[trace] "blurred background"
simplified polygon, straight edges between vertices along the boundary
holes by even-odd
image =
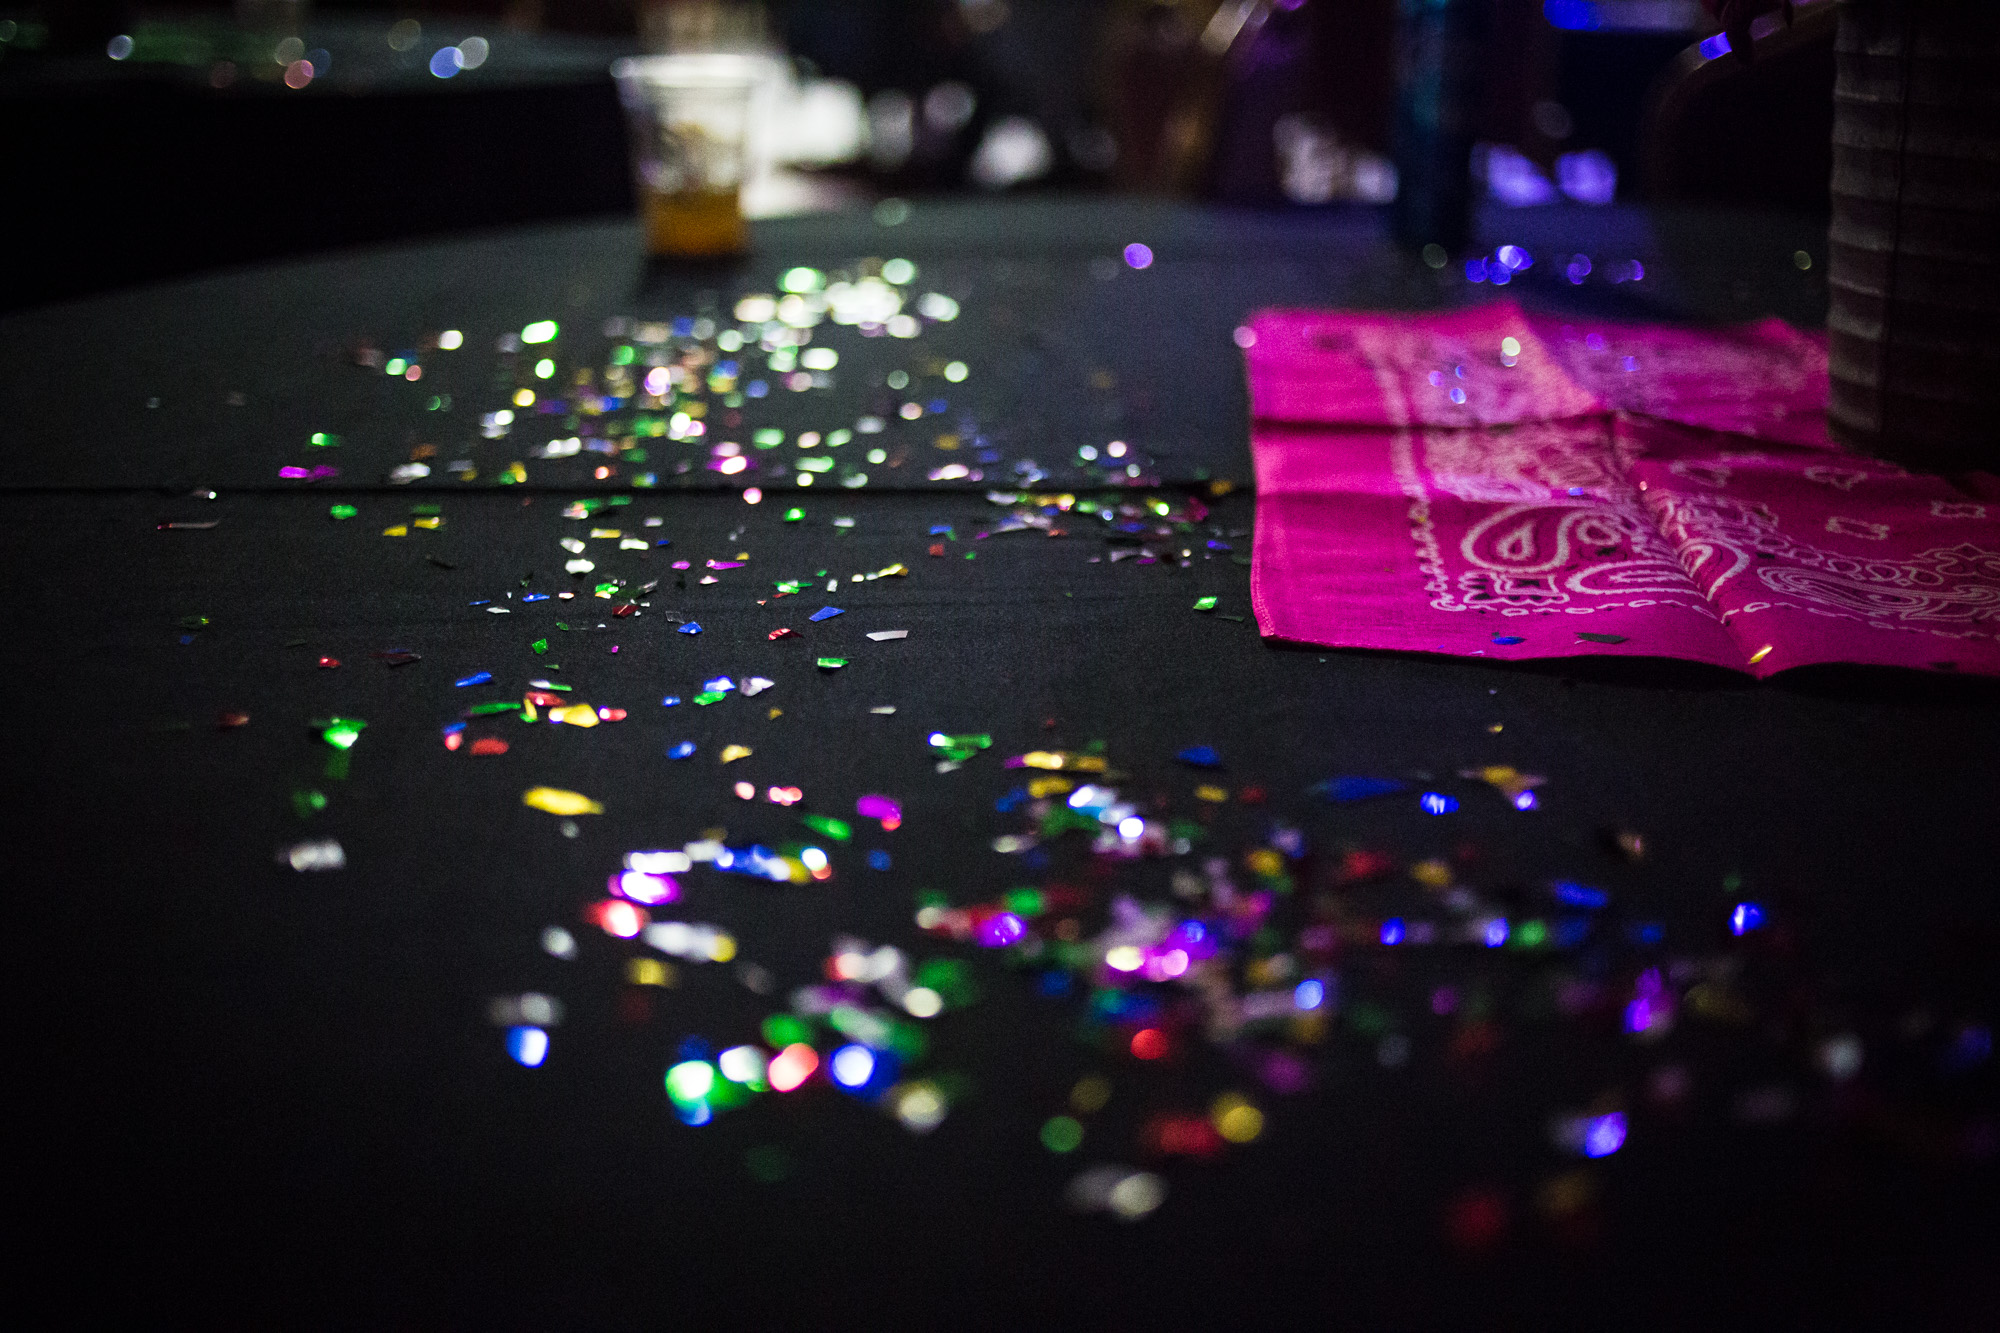
[[[1259,209],[1397,209],[1405,240],[1458,244],[1448,217],[1458,193],[1476,206],[1545,209],[1696,202],[1825,213],[1833,81],[1832,0],[1802,3],[1791,26],[1762,19],[1754,63],[1736,58],[1696,0],[444,0],[391,8],[330,0],[225,0],[157,6],[130,0],[61,0],[11,7],[0,0],[0,116],[10,189],[0,306],[16,307],[205,268],[421,235],[631,211],[630,167],[609,62],[628,53],[724,49],[763,57],[748,211],[757,216],[876,206],[946,195],[1125,191]]]

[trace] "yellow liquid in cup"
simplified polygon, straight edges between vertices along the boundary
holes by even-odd
[[[749,248],[747,227],[741,211],[738,189],[733,188],[687,193],[667,193],[646,189],[642,205],[649,251],[653,255],[693,258],[742,254]]]

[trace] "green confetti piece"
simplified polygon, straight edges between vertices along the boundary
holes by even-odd
[[[490,716],[508,713],[519,713],[523,708],[518,702],[506,700],[488,702],[476,705],[467,710],[467,716],[472,717]]]
[[[917,969],[912,979],[914,985],[928,988],[938,993],[950,1007],[958,1007],[972,1003],[977,999],[978,993],[973,973],[969,965],[962,960],[947,958],[934,958],[925,961]],[[940,894],[940,901],[929,905],[946,906]]]
[[[699,706],[707,706],[719,702],[728,697],[726,692],[720,691],[704,691],[693,697],[693,703]]]
[[[531,645],[532,651],[539,655],[547,652],[549,645],[549,641],[545,638],[534,641]]]
[[[942,733],[933,733],[927,742],[952,762],[962,762],[992,745],[992,736],[988,734],[972,734],[950,735]]]
[[[802,815],[800,822],[807,827],[827,838],[839,842],[848,842],[852,836],[851,827],[846,821],[830,816],[815,814]]]
[[[1218,600],[1217,596],[1204,596],[1194,603],[1193,610],[1202,612],[1211,611],[1217,606]]]
[[[968,551],[964,554],[963,558],[968,561],[976,559],[977,551]]]
[[[325,743],[344,752],[352,747],[368,724],[365,720],[356,718],[333,717],[316,724],[321,730],[321,737]]]
[[[795,507],[788,510],[784,516],[784,521],[789,522],[795,522],[802,521],[805,517],[805,511],[801,508]]]
[[[342,437],[337,435],[323,432],[315,432],[310,438],[309,443],[314,447],[326,448],[331,447],[339,447],[342,443]]]
[[[820,669],[829,671],[841,668],[848,664],[849,659],[837,657],[819,657],[816,664]]]
[[[341,503],[332,505],[329,510],[329,517],[336,521],[351,519],[358,516],[359,510],[353,505]]]
[[[317,790],[302,790],[292,792],[291,799],[295,813],[302,819],[322,811],[327,807],[328,799],[325,794]]]
[[[797,1043],[809,1043],[814,1035],[812,1026],[803,1019],[792,1014],[772,1014],[761,1025],[761,1034],[769,1045],[779,1049]]]
[[[1010,890],[1003,897],[1003,903],[1007,910],[1021,916],[1032,917],[1041,915],[1046,909],[1046,898],[1041,890],[1029,886]]]
[[[527,325],[521,332],[520,338],[523,343],[534,345],[544,344],[553,340],[558,336],[559,326],[555,320],[542,320]]]
[[[1045,1122],[1039,1131],[1039,1138],[1044,1147],[1053,1153],[1060,1154],[1070,1153],[1080,1146],[1084,1137],[1084,1127],[1075,1119],[1066,1115],[1058,1115]]]

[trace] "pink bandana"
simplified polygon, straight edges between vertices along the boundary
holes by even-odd
[[[1252,319],[1248,362],[1259,500],[1252,579],[1258,625],[1266,636],[1312,644],[1518,659],[1604,654],[1692,659],[1764,675],[1815,662],[1865,663],[2000,675],[2000,478],[1978,473],[1954,483],[1841,452],[1825,438],[1825,341],[1774,320],[1724,331],[1545,320],[1503,303],[1447,314],[1415,317],[1318,311],[1267,311]]]

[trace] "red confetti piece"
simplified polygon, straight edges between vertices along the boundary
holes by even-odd
[[[506,754],[510,747],[506,740],[495,737],[484,737],[475,740],[471,747],[471,753],[477,756]]]

